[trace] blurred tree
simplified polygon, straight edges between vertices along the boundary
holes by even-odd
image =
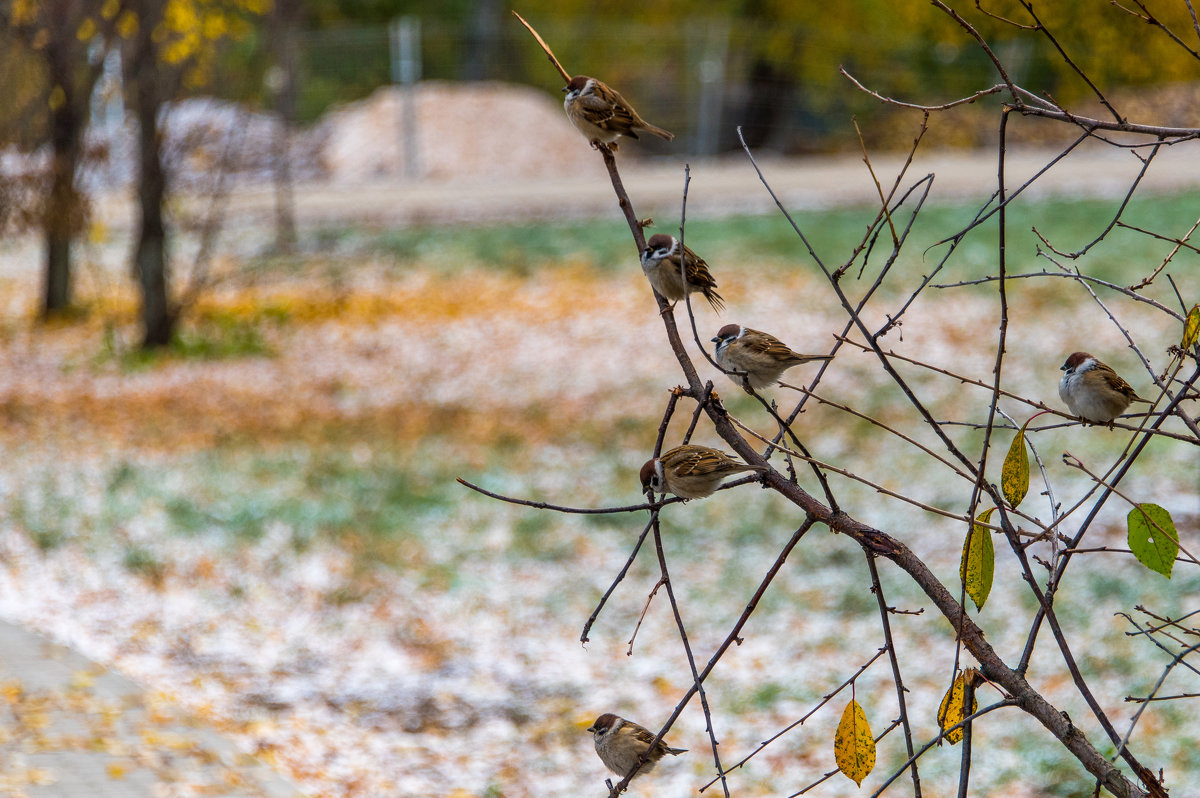
[[[487,80],[501,77],[498,67],[501,45],[504,40],[501,34],[501,27],[506,21],[507,12],[499,0],[475,0],[466,46],[466,58],[462,74],[465,80]]]
[[[163,210],[168,185],[162,158],[162,111],[165,104],[187,90],[195,91],[206,85],[220,40],[247,34],[250,29],[246,18],[265,14],[271,8],[269,0],[127,0],[132,19],[124,52],[125,79],[137,125],[138,201],[140,212],[133,267],[142,295],[143,348],[165,346],[171,342],[179,312],[178,304],[171,299],[168,283],[167,239]]]
[[[662,96],[681,96],[687,91],[677,81],[697,78],[679,74],[682,48],[671,44],[676,33],[685,37],[684,48],[701,51],[703,26],[694,24],[710,18],[731,20],[725,108],[730,122],[743,125],[748,140],[784,149],[808,148],[811,124],[834,117],[889,113],[864,97],[847,96],[838,67],[843,67],[882,93],[914,98],[927,86],[937,86],[951,99],[996,83],[999,77],[978,48],[972,46],[957,23],[925,2],[893,2],[889,0],[847,0],[834,6],[785,0],[712,0],[700,9],[685,0],[602,0],[522,0],[517,9],[548,37],[568,70],[603,72],[614,85],[676,81]],[[1130,25],[1131,13],[1115,3],[1089,3],[1085,9],[1071,0],[1042,0],[1035,4],[1014,0],[946,0],[1003,54],[1020,83],[1069,104],[1092,99],[1093,92],[1078,73],[1085,72],[1098,84],[1116,88],[1196,79],[1200,72],[1196,58],[1153,25]],[[1147,3],[1156,18],[1188,42],[1195,36],[1188,3]],[[554,81],[534,52],[529,58],[531,79]],[[1048,35],[1028,35],[1039,24],[1054,37],[1068,58],[1064,59]]]
[[[89,103],[123,9],[121,0],[106,0],[99,9],[86,0],[13,0],[0,8],[0,27],[34,56],[44,69],[35,117],[24,121],[31,127],[45,127],[40,139],[49,143],[51,151],[49,181],[42,200],[40,219],[45,253],[41,316],[45,318],[67,311],[71,303],[71,244],[81,225],[87,207],[76,182],[84,151],[84,136],[89,118]]]
[[[279,123],[273,159],[276,200],[276,248],[281,252],[289,252],[295,247],[296,235],[289,142],[296,116],[297,85],[299,78],[299,46],[298,39],[302,8],[302,0],[274,0],[274,5],[268,17],[269,45],[273,62],[269,81],[274,97]]]

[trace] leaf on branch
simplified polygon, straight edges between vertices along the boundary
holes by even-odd
[[[860,786],[862,781],[873,770],[876,760],[876,748],[872,733],[863,710],[855,699],[846,706],[836,732],[834,742],[835,761],[840,771]]]
[[[969,709],[964,707],[965,680],[969,678],[973,683],[978,680],[978,672],[972,668],[968,668],[958,675],[943,698],[938,713],[939,728],[945,733],[945,738],[953,745],[961,741],[963,737],[963,731],[961,727],[948,732],[946,730],[958,724],[966,717],[977,710],[977,702],[973,694]]]
[[[1178,534],[1168,511],[1161,506],[1151,503],[1143,503],[1135,506],[1128,514],[1128,543],[1137,560],[1151,570],[1159,573],[1170,579],[1175,559],[1178,552]]]
[[[1193,346],[1197,341],[1200,336],[1200,303],[1194,305],[1188,313],[1184,325],[1184,332],[1181,344],[1181,347],[1186,350]]]
[[[994,551],[990,530],[980,525],[988,521],[996,508],[989,508],[977,517],[979,523],[972,523],[964,544],[960,566],[960,579],[977,609],[981,610],[990,592],[992,586],[994,573]]]
[[[1001,487],[1003,495],[1012,508],[1017,508],[1028,492],[1030,476],[1028,451],[1025,444],[1025,431],[1028,421],[1026,421],[1014,438],[1003,463],[1001,477]]]

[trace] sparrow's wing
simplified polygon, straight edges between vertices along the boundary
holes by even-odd
[[[750,353],[779,361],[786,361],[796,356],[795,352],[772,335],[754,330],[747,330],[746,334],[737,342]]]
[[[643,727],[637,726],[633,732],[636,739],[644,744],[649,745],[654,739],[655,735]],[[632,725],[627,722],[627,726]]]
[[[679,447],[663,456],[664,465],[670,467],[681,477],[708,475],[719,469],[724,461],[728,459],[721,453],[713,448],[694,446]]]
[[[719,311],[723,309],[723,300],[716,291],[717,283],[713,277],[705,260],[697,255],[687,246],[683,245],[682,250],[686,260],[686,274],[688,283],[700,290],[715,310]]]
[[[614,91],[614,97],[609,98],[591,95],[583,95],[577,100],[591,123],[605,130],[618,131],[629,135],[634,121],[630,108]],[[630,136],[637,139],[636,134]]]
[[[1097,371],[1105,380],[1111,389],[1122,394],[1128,399],[1144,401],[1138,397],[1134,388],[1114,371],[1110,368],[1097,369]]]

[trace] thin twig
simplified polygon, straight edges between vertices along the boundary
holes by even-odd
[[[945,736],[956,729],[964,728],[967,724],[980,717],[1002,708],[1019,705],[1014,698],[1006,698],[1002,700],[977,711],[965,717],[959,722],[943,730],[939,730],[938,734],[924,745],[899,768],[891,774],[888,778],[869,798],[879,798],[894,781],[898,778],[923,755],[929,750],[942,742]]]
[[[882,629],[893,675],[893,682],[896,689],[899,711],[898,720],[903,726],[906,749],[910,758],[914,757],[913,736],[908,716],[905,697],[907,689],[904,685],[890,624],[889,613],[875,560],[875,554],[864,549],[872,584],[872,591],[875,595],[879,609]],[[921,798],[922,793],[918,769],[914,761],[912,775],[914,798]]]
[[[519,14],[514,9],[512,12],[524,27],[531,33],[550,61],[563,78],[565,83],[569,83],[572,78],[571,74],[564,69],[550,48],[545,42],[538,32]]]
[[[1092,480],[1102,485],[1134,508],[1138,508],[1139,504],[1114,486],[1105,483],[1104,479],[1093,472],[1077,457],[1065,451],[1062,457],[1064,464],[1082,471],[1088,475]],[[1143,514],[1146,520],[1150,524],[1160,533],[1174,542],[1178,547],[1179,551],[1186,555],[1192,562],[1200,565],[1200,561],[1183,545],[1177,533],[1173,536],[1147,515]]]
[[[509,503],[558,512],[573,514],[609,514],[629,512],[635,512],[643,510],[655,510],[659,507],[683,501],[679,497],[666,498],[659,502],[604,508],[579,508],[559,505],[507,496],[489,491],[458,476],[456,481],[468,488],[491,498]]]
[[[579,640],[585,646],[589,641],[589,632],[609,599],[618,586],[624,579],[628,573],[657,517],[657,511],[652,511],[652,517],[639,536],[631,552],[624,565],[601,598],[584,625]]]
[[[849,677],[831,691],[825,694],[820,701],[801,717],[763,741],[749,754],[722,772],[722,777],[741,767],[772,743],[798,726],[802,725],[835,697],[844,689],[849,686],[889,649],[885,647],[880,647],[873,656],[864,663]],[[703,792],[719,780],[715,778],[699,788],[698,792]]]

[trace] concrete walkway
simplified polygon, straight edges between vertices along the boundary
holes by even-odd
[[[297,798],[302,794],[266,765],[238,751],[233,742],[177,709],[154,702],[135,683],[67,649],[14,625],[0,621],[0,796],[41,798],[165,798],[200,795],[245,798]]]

